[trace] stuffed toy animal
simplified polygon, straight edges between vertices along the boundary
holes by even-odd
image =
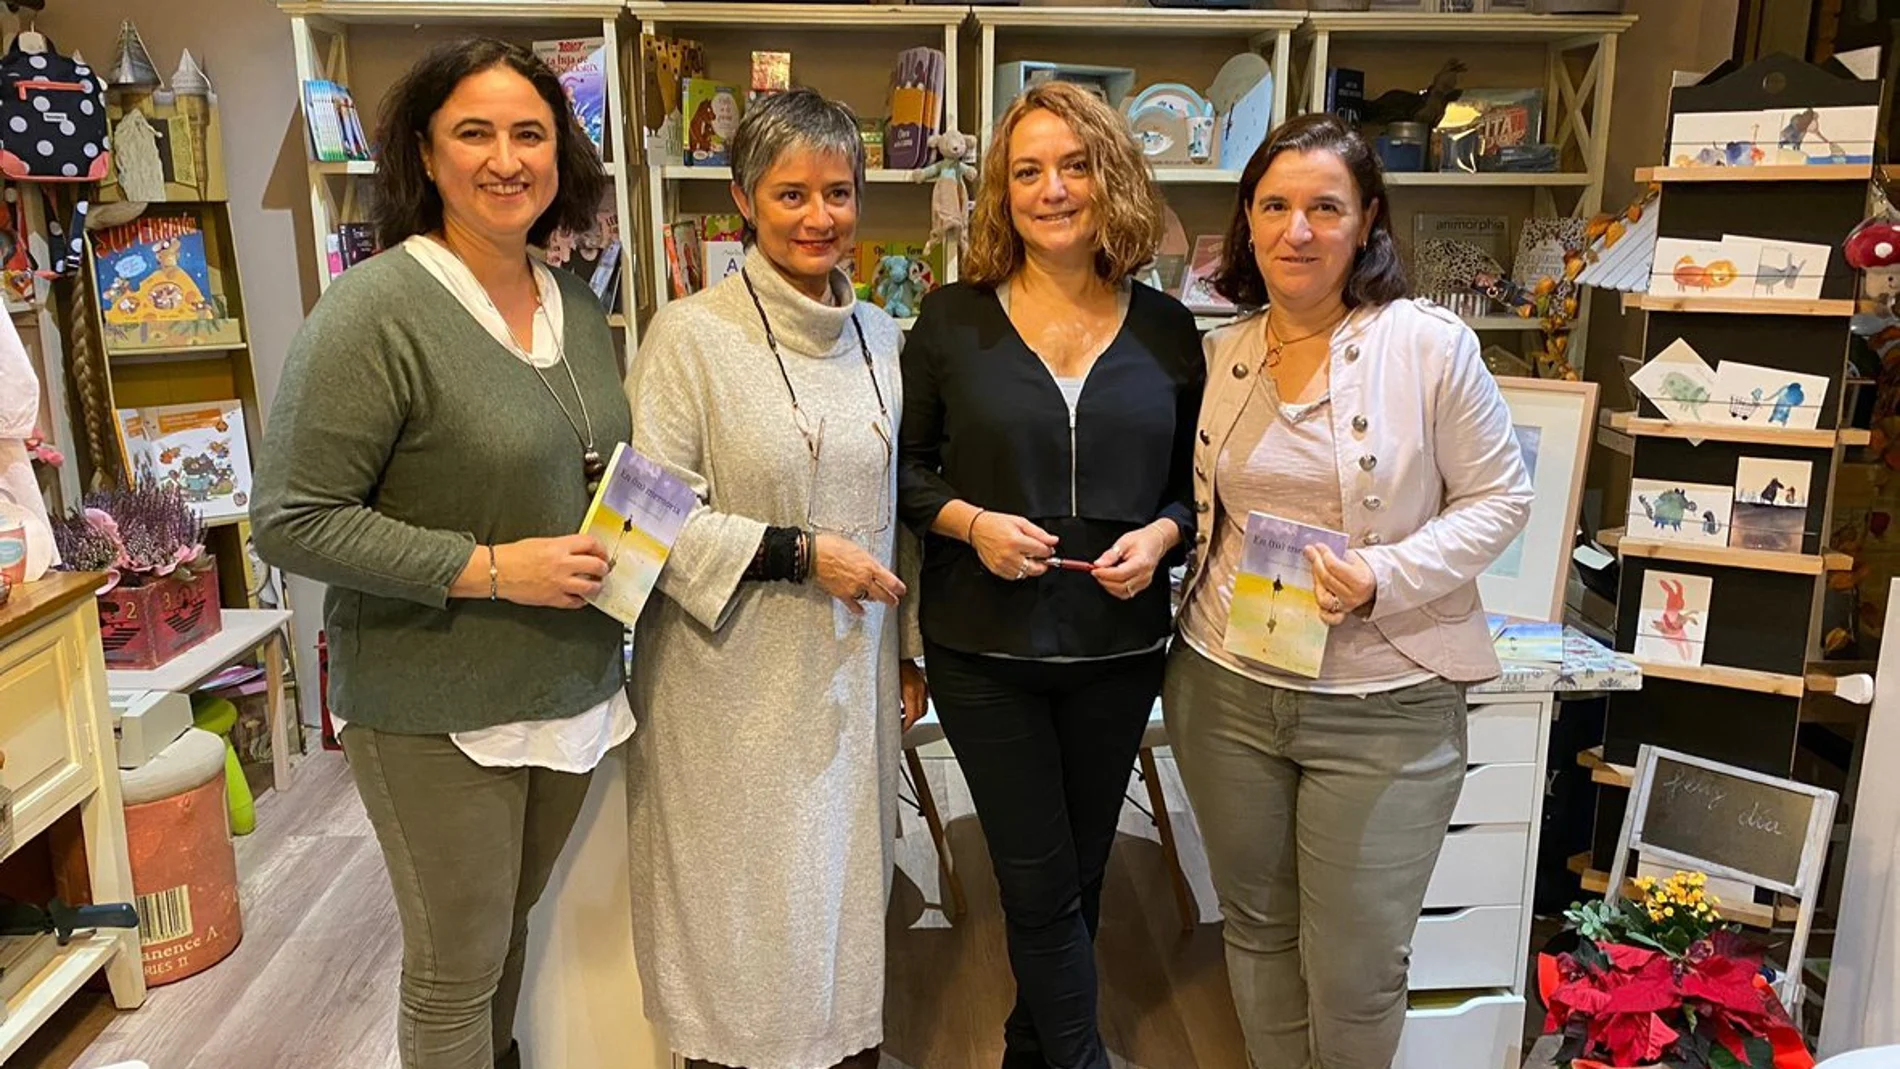
[[[876,301],[892,318],[903,319],[913,317],[917,314],[921,299],[927,287],[923,280],[923,272],[916,269],[911,257],[903,254],[890,254],[882,257],[874,274],[872,286]]]
[[[954,130],[948,130],[930,137],[927,144],[940,155],[938,161],[914,173],[914,182],[930,181],[934,183],[931,195],[932,228],[925,249],[926,253],[954,239],[960,253],[967,249],[969,186],[977,180],[977,173],[972,163],[976,153],[976,138]]]

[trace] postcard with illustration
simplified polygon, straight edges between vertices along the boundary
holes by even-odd
[[[1687,341],[1678,338],[1629,375],[1629,380],[1661,413],[1664,418],[1674,422],[1712,423],[1725,421],[1723,406],[1712,403],[1716,395],[1716,372]]]
[[[1649,293],[1654,296],[1673,297],[1745,298],[1751,296],[1760,254],[1760,248],[1749,244],[1658,238],[1652,265]]]
[[[1712,582],[1710,577],[1654,570],[1644,573],[1633,654],[1640,661],[1691,666],[1702,665],[1708,624]]]
[[[1713,546],[1729,545],[1733,490],[1727,486],[1655,479],[1635,478],[1631,482],[1625,537],[1633,540],[1677,542]]]
[[[1742,457],[1738,460],[1729,543],[1731,547],[1793,553],[1802,552],[1811,488],[1813,465],[1810,461]]]
[[[1757,426],[1812,430],[1817,428],[1822,407],[1827,398],[1829,380],[1824,376],[1804,374],[1724,359],[1718,364],[1716,397],[1724,406],[1729,421]]]
[[[1723,242],[1727,246],[1754,245],[1758,251],[1751,295],[1757,298],[1820,299],[1832,249],[1828,245],[1759,238],[1739,235],[1724,235]]]

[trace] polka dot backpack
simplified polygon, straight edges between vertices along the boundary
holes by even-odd
[[[97,182],[107,177],[110,149],[102,80],[89,68],[58,53],[50,41],[41,36],[45,49],[38,51],[23,50],[19,37],[0,60],[0,174],[11,180],[45,182]]]

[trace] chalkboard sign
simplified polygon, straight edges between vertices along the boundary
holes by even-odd
[[[1832,792],[1669,751],[1645,748],[1653,759],[1636,785],[1642,807],[1630,844],[1640,853],[1667,852],[1701,864],[1703,868],[1749,879],[1759,885],[1794,894],[1803,882],[1803,861],[1813,838],[1825,835],[1825,821],[1831,820]]]

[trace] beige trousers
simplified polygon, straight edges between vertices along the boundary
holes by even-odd
[[[1406,1006],[1409,942],[1462,785],[1466,752],[1466,706],[1462,687],[1440,680],[1366,697],[1321,695],[1280,689],[1247,678],[1176,642],[1162,693],[1170,741],[1205,843],[1225,923],[1226,957],[1235,1002],[1253,1069],[1388,1069],[1397,1049]]]

